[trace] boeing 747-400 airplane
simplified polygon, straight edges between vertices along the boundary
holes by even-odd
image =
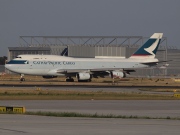
[[[121,78],[126,77],[126,75],[135,70],[132,69],[140,68],[144,68],[156,65],[159,61],[158,60],[155,56],[161,40],[162,38],[163,33],[154,33],[147,42],[134,53],[131,57],[127,58],[76,58],[63,56],[53,55],[19,55],[14,59],[8,62],[5,66],[7,69],[13,72],[21,74],[20,80],[25,82],[25,78],[23,78],[24,73],[25,74],[32,75],[36,75],[43,76],[43,78],[54,78],[58,76],[65,76],[67,77],[66,81],[73,81],[75,80],[71,77],[77,77],[78,81],[91,81],[92,76],[93,77],[103,77],[109,75],[113,78],[117,77]]]

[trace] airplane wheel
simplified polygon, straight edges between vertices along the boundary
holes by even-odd
[[[89,80],[78,80],[78,82],[91,82],[91,79],[87,79]]]
[[[25,81],[25,78],[21,78],[20,81]]]
[[[93,80],[89,79],[88,82],[91,82]]]
[[[78,80],[78,82],[81,82],[81,80]]]
[[[74,79],[72,78],[68,79],[70,78],[66,79],[66,82],[74,82]]]
[[[70,78],[70,82],[74,82],[74,81],[73,77],[71,80]]]

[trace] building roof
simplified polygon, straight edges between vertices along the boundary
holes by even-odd
[[[50,47],[8,47],[9,51],[18,51],[27,50],[25,51],[30,50],[41,51],[39,50],[46,51],[50,51]]]

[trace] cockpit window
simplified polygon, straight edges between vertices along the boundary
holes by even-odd
[[[15,58],[23,58],[19,56],[18,56]]]

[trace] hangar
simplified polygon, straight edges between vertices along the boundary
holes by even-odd
[[[62,55],[72,57],[88,57],[92,58],[105,57],[110,57],[127,58],[132,55],[132,53],[140,47],[149,37],[135,36],[19,36],[19,47],[8,47],[8,61],[14,58],[20,54],[38,54],[43,55],[47,54],[58,55]],[[155,67],[147,69],[139,69],[131,75],[142,77],[140,76],[161,76],[178,75],[180,72],[180,51],[175,47],[167,45],[167,38],[163,36],[156,56],[160,61],[173,60],[173,61],[168,62],[169,66],[165,69],[163,65],[168,63],[165,62],[159,65],[160,68]]]

